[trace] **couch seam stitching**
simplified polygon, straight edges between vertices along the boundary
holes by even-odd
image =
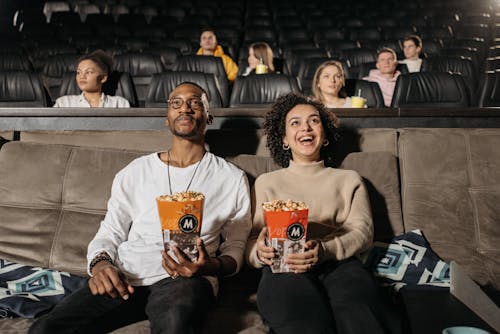
[[[64,205],[64,195],[68,171],[71,165],[74,156],[75,148],[76,147],[72,147],[69,154],[68,158],[66,162],[66,167],[64,171],[61,190],[61,201],[60,212],[54,233],[54,237],[52,243],[49,258],[49,262],[48,260],[49,267],[52,267],[52,262],[54,250],[57,241],[59,236],[62,224],[62,219],[65,214],[65,210],[63,209]]]

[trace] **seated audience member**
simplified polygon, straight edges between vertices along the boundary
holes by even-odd
[[[340,333],[344,334],[365,333],[387,333],[380,319],[384,319],[378,296],[376,283],[356,255],[370,247],[373,239],[373,225],[368,193],[360,175],[356,171],[333,168],[333,156],[336,152],[335,139],[338,133],[336,116],[316,100],[291,93],[278,99],[266,117],[264,127],[268,139],[267,145],[275,162],[283,168],[272,172],[260,175],[255,182],[252,201],[253,225],[246,252],[247,260],[254,268],[263,268],[262,275],[257,294],[257,303],[260,312],[273,333]],[[288,199],[304,202],[309,210],[307,233],[304,252],[288,254],[285,261],[292,273],[273,273],[271,267],[278,250],[266,243],[268,230],[264,221],[262,203]]]
[[[113,62],[111,57],[102,50],[97,50],[80,58],[78,61],[76,76],[77,85],[82,92],[80,95],[68,95],[59,97],[55,102],[54,107],[83,107],[126,108],[130,107],[129,101],[120,96],[112,96],[104,94],[102,90],[102,86],[108,79],[108,77],[112,71]]]
[[[197,55],[208,55],[218,57],[222,59],[227,76],[229,81],[231,82],[235,80],[238,72],[238,66],[229,56],[225,54],[223,48],[218,44],[216,36],[214,30],[208,29],[204,29],[201,35],[200,42],[200,48],[197,52]]]
[[[342,65],[339,61],[331,60],[332,61],[327,61],[321,64],[316,71],[313,78],[312,89],[313,97],[322,103],[328,108],[353,108],[351,98],[346,96],[346,92],[344,91],[345,79],[344,71]],[[365,103],[362,107],[366,107]]]
[[[419,56],[422,50],[422,41],[420,37],[416,35],[410,35],[404,39],[403,44],[403,51],[405,56],[404,60],[399,61],[399,63],[406,64],[409,72],[420,72],[422,60]]]
[[[263,42],[258,42],[250,45],[249,49],[248,64],[249,66],[247,67],[243,76],[247,76],[250,74],[260,74],[271,73],[275,71],[273,60],[273,52],[271,48],[267,43]]]
[[[108,333],[134,322],[149,318],[151,325],[151,333],[200,333],[205,314],[214,304],[218,289],[218,276],[232,275],[239,271],[244,261],[244,251],[251,224],[251,205],[247,179],[245,173],[223,159],[205,150],[205,130],[212,118],[208,110],[208,101],[206,92],[196,84],[185,82],[178,85],[169,95],[165,124],[173,135],[172,145],[164,150],[137,158],[118,173],[113,182],[107,212],[94,238],[89,244],[87,254],[89,279],[88,285],[78,290],[60,303],[50,312],[40,317],[31,327],[29,334],[102,333]],[[174,246],[171,250],[175,256],[165,251],[156,201],[157,196],[190,191],[204,193],[203,222],[200,237],[196,239],[197,259],[192,261],[180,247]]]
[[[397,79],[401,72],[396,69],[398,63],[397,58],[395,51],[390,48],[381,48],[377,53],[377,60],[376,65],[377,69],[371,70],[368,76],[362,79],[378,83],[382,92],[385,106],[390,106],[396,83]]]

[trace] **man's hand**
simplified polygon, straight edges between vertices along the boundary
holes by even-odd
[[[220,258],[213,258],[208,255],[203,242],[201,238],[197,238],[196,243],[198,251],[198,258],[196,262],[192,262],[190,258],[181,250],[177,247],[173,247],[174,254],[176,255],[178,262],[177,262],[166,252],[162,250],[162,258],[163,256],[162,266],[173,279],[179,276],[186,277],[191,277],[199,275],[217,275],[223,273],[223,260]]]
[[[314,265],[318,264],[319,260],[323,253],[323,248],[321,242],[314,240],[308,240],[305,245],[305,253],[296,253],[288,254],[286,261],[290,269],[297,273],[303,273],[309,271]]]
[[[115,298],[119,296],[125,300],[129,299],[129,294],[134,293],[134,288],[127,282],[125,278],[117,269],[114,265],[106,261],[99,262],[93,267],[92,272],[93,277],[91,277],[88,283],[91,291],[93,295],[103,295],[108,294],[110,297]]]
[[[275,250],[273,247],[269,246],[266,245],[267,231],[267,227],[263,227],[257,239],[257,257],[259,261],[266,265],[272,265],[274,259],[276,255]]]

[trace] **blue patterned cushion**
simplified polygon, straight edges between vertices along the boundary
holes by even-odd
[[[38,315],[49,310],[56,304],[66,296],[86,284],[87,279],[64,272],[28,266],[0,259],[0,318],[9,317],[18,317],[33,318]]]
[[[394,237],[390,243],[375,242],[372,248],[364,259],[365,265],[375,276],[379,278],[383,285],[389,285],[398,291],[403,288],[408,289],[430,289],[449,288],[450,284],[450,278],[449,265],[440,259],[438,255],[432,251],[428,242],[425,238],[420,230],[416,230]]]

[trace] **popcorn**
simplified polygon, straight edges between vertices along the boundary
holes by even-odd
[[[203,194],[199,192],[191,191],[186,191],[184,192],[179,192],[172,195],[163,195],[158,197],[157,199],[158,201],[177,202],[182,202],[191,201],[202,200],[205,198]]]
[[[274,200],[271,202],[266,202],[262,204],[263,209],[266,211],[288,211],[303,210],[307,209],[307,207],[305,203],[301,201],[294,201],[289,199],[285,200]]]

